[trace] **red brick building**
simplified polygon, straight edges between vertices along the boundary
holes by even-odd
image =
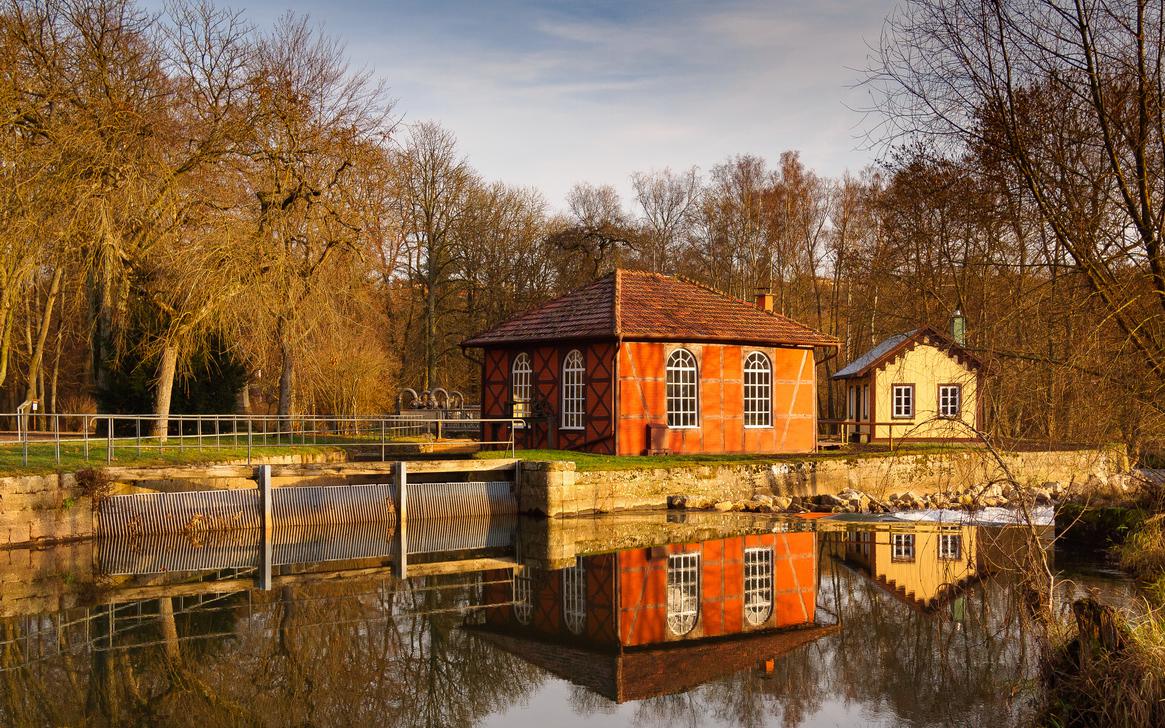
[[[793,533],[763,533],[581,557],[573,567],[550,571],[525,568],[508,585],[491,574],[483,591],[484,603],[500,605],[487,611],[481,631],[499,645],[559,675],[620,701],[682,690],[716,676],[764,662],[833,630],[816,623],[816,533],[810,531]]]
[[[524,421],[516,435],[518,447],[576,449],[608,454],[636,455],[657,449],[681,453],[788,453],[813,451],[816,444],[816,347],[837,347],[837,341],[771,310],[772,296],[759,296],[755,306],[685,279],[638,271],[617,270],[591,284],[517,316],[462,343],[462,347],[483,349],[482,418],[521,417]],[[496,441],[508,438],[507,424],[486,425],[483,440]]]

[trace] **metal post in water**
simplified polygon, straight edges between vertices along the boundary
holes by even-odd
[[[259,465],[257,471],[257,478],[259,491],[261,531],[261,553],[259,577],[259,588],[267,592],[271,589],[272,575],[271,571],[273,518],[272,511],[271,465]]]
[[[398,554],[398,577],[402,579],[407,578],[407,514],[407,464],[403,461],[397,461],[397,488],[398,494],[397,525],[399,549]]]

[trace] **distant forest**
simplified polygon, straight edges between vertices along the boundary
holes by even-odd
[[[1069,9],[1050,1],[908,0],[897,9],[859,82],[871,92],[866,131],[885,153],[877,165],[836,180],[817,175],[792,151],[735,155],[710,168],[645,169],[631,178],[632,199],[621,199],[612,186],[578,182],[562,208],[517,182],[482,179],[459,150],[454,133],[437,122],[406,123],[376,77],[352,69],[340,43],[305,18],[287,14],[271,27],[255,27],[243,14],[200,2],[180,2],[157,14],[128,0],[4,0],[0,21],[0,403],[7,412],[33,398],[48,412],[228,412],[368,414],[392,411],[402,387],[458,389],[477,400],[478,364],[458,347],[462,338],[621,266],[682,275],[743,299],[771,290],[778,311],[841,339],[842,351],[819,364],[821,416],[841,417],[843,398],[827,381],[836,369],[885,336],[928,323],[943,330],[956,307],[968,318],[968,344],[987,364],[985,421],[995,436],[1068,442],[1125,441],[1137,448],[1158,447],[1165,434],[1165,328],[1163,23],[1161,3],[1082,1]]]

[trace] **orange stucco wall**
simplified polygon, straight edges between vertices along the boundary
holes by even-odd
[[[804,625],[815,621],[816,587],[815,532],[795,533],[747,535],[689,544],[673,544],[657,549],[634,549],[618,553],[618,619],[620,643],[625,646],[638,646],[711,637],[719,637],[760,630]],[[700,553],[700,605],[696,625],[690,633],[680,636],[673,634],[667,625],[667,567],[669,554]],[[744,618],[744,558],[745,548],[773,548],[773,603],[770,618],[761,625],[749,625]]]
[[[563,620],[563,571],[529,570],[531,613],[528,623],[520,623],[510,600],[515,599],[505,572],[487,572],[483,589],[484,603],[499,606],[485,611],[486,624],[516,633],[593,647],[640,646],[726,636],[810,624],[816,620],[816,532],[747,535],[583,557],[579,560],[585,571],[585,628],[577,636],[568,631]],[[669,554],[700,553],[699,610],[695,627],[685,635],[674,635],[667,624],[667,571]],[[764,623],[752,626],[744,618],[744,561],[747,548],[772,548],[772,613]]]
[[[617,454],[642,455],[647,449],[647,424],[666,423],[665,361],[672,351],[682,346],[695,354],[699,369],[699,426],[691,429],[668,429],[667,448],[677,453],[796,453],[813,451],[816,441],[815,361],[813,349],[759,347],[713,344],[680,344],[649,342],[622,342],[618,352]],[[743,416],[743,359],[752,351],[764,352],[773,364],[773,415],[771,428],[745,428]]]

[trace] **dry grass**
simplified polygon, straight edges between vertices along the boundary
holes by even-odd
[[[1074,628],[1060,640],[1047,661],[1047,711],[1041,724],[1058,728],[1087,728],[1103,726],[1165,726],[1165,562],[1165,514],[1158,514],[1145,520],[1118,549],[1122,567],[1135,576],[1144,586],[1150,606],[1145,615],[1134,623],[1126,623],[1122,616],[1116,615],[1116,645],[1105,646],[1094,634],[1082,638]],[[1110,630],[1109,641],[1114,641]]]
[[[1165,616],[1159,611],[1126,631],[1126,642],[1120,650],[1084,650],[1075,636],[1058,649],[1048,664],[1046,676],[1048,686],[1047,709],[1041,724],[1058,728],[1089,728],[1105,726],[1165,726]]]
[[[1158,584],[1165,576],[1165,514],[1157,514],[1146,519],[1126,540],[1119,548],[1120,566],[1146,585]]]

